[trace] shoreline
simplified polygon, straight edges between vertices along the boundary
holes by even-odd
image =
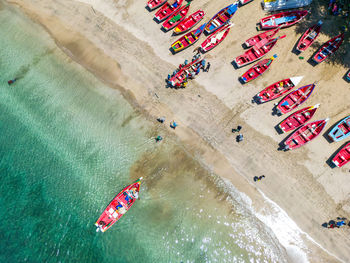
[[[192,124],[194,121],[189,114],[182,111],[176,106],[169,104],[165,106],[170,100],[163,99],[171,92],[171,101],[174,96],[183,96],[187,100],[196,102],[203,99],[194,98],[198,92],[193,90],[198,89],[202,98],[210,100],[201,109],[213,102],[219,102],[219,98],[214,94],[210,94],[206,89],[194,83],[188,88],[185,95],[180,94],[181,91],[165,90],[163,87],[159,88],[152,85],[153,78],[145,82],[146,90],[139,82],[135,82],[126,77],[123,73],[131,70],[127,67],[119,66],[114,60],[107,55],[101,59],[103,52],[108,54],[108,50],[103,50],[99,48],[94,49],[93,46],[97,43],[86,43],[86,38],[82,35],[71,41],[71,33],[78,33],[73,29],[64,28],[68,25],[58,20],[54,20],[48,21],[48,15],[41,11],[40,7],[34,10],[29,7],[22,6],[22,9],[35,21],[42,25],[50,34],[62,50],[74,60],[96,75],[99,79],[121,91],[123,95],[132,105],[145,114],[149,118],[159,116],[160,113],[167,116],[178,116],[174,119],[180,119],[181,127],[176,130],[176,136],[179,137],[187,149],[191,148],[194,156],[199,155],[208,168],[208,164],[215,173],[231,182],[241,192],[247,194],[253,203],[253,207],[258,207],[264,203],[260,196],[260,190],[264,193],[268,193],[267,198],[274,200],[276,196],[273,191],[279,188],[277,182],[270,191],[260,183],[259,186],[263,189],[256,189],[249,181],[251,178],[247,175],[254,171],[259,172],[259,160],[254,162],[253,166],[246,172],[239,169],[237,165],[244,159],[247,154],[237,160],[233,158],[245,152],[245,147],[248,147],[248,154],[253,152],[253,148],[246,144],[235,146],[238,153],[234,156],[228,149],[232,144],[232,136],[230,137],[227,131],[223,130],[215,131],[204,129],[202,135],[199,131],[209,118],[203,119],[203,123],[195,122],[195,125]],[[242,121],[240,109],[236,110],[238,116],[233,121],[232,114],[232,109],[227,109],[227,105],[220,105],[217,110],[218,111],[223,109],[225,114],[220,119],[221,123],[218,127],[222,128],[224,121],[232,117],[232,119],[226,122],[226,127],[237,121]],[[266,141],[271,142],[271,139],[260,135],[251,127],[247,132],[248,136],[252,138],[256,133],[258,138],[257,141],[262,146]],[[87,47],[90,52],[98,54],[99,59],[95,59],[91,56],[87,56],[86,52],[81,52],[83,47]],[[174,68],[168,63],[162,63],[160,67],[166,65],[166,69],[161,69],[160,72]],[[268,157],[259,159],[261,160],[270,159],[274,156],[268,156],[273,150],[271,146],[266,153]],[[286,210],[285,208],[288,204],[286,198],[282,201],[282,209]],[[313,252],[309,258],[316,257],[317,252]],[[151,90],[158,94],[159,98],[155,98]],[[75,41],[79,44],[74,45],[68,45]],[[81,9],[85,13],[89,11],[87,6],[85,10]],[[296,170],[305,171],[304,167],[299,168]],[[202,111],[199,115],[201,116],[207,113]],[[163,77],[165,76],[156,76],[156,80]],[[153,16],[144,9],[148,16]],[[299,220],[298,225],[302,222],[305,218]],[[241,91],[242,97],[245,90]],[[241,107],[248,105],[243,103]],[[250,124],[244,124],[246,128]],[[230,142],[226,145],[222,145],[226,142]],[[170,133],[169,127],[166,132]],[[336,238],[340,241],[341,236]],[[9,1],[19,3],[20,1]],[[284,165],[288,167],[285,160]],[[177,59],[184,57],[177,56]],[[145,48],[150,50],[150,46]],[[331,204],[332,200],[327,200]],[[248,164],[247,159],[244,163]],[[200,142],[194,142],[200,139]],[[223,158],[224,155],[228,161]],[[346,249],[343,253],[346,255]],[[294,217],[298,216],[297,212]],[[104,43],[100,43],[102,47]],[[254,88],[254,92],[258,89]],[[311,179],[308,183],[312,183]],[[294,199],[290,198],[290,202]]]

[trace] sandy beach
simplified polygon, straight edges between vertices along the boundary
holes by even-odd
[[[184,89],[175,90],[165,87],[165,78],[183,61],[192,57],[195,46],[173,56],[169,51],[170,44],[178,38],[160,30],[161,25],[153,21],[154,13],[145,9],[146,1],[125,0],[85,0],[79,1],[57,0],[7,0],[8,4],[21,8],[30,18],[43,26],[65,53],[111,87],[120,90],[126,99],[139,111],[152,121],[161,116],[166,116],[168,124],[173,119],[180,123],[177,129],[157,127],[151,137],[161,133],[163,137],[172,136],[179,139],[189,153],[197,159],[206,167],[242,193],[242,199],[272,230],[285,247],[291,262],[300,262],[299,253],[304,254],[309,262],[350,262],[350,228],[326,229],[321,224],[339,216],[350,218],[350,186],[348,164],[342,168],[331,168],[327,162],[332,155],[344,143],[330,143],[324,136],[320,136],[308,145],[294,151],[283,152],[278,150],[278,145],[287,135],[281,135],[273,128],[286,117],[272,115],[273,102],[258,105],[252,103],[253,96],[269,84],[293,76],[304,76],[299,86],[317,81],[316,89],[304,106],[321,104],[313,120],[330,118],[326,131],[341,119],[349,115],[349,84],[343,78],[347,68],[329,63],[323,63],[314,67],[307,62],[318,46],[329,38],[321,33],[316,44],[304,53],[305,60],[301,60],[291,51],[300,36],[293,27],[281,30],[280,35],[287,34],[286,38],[281,40],[269,55],[278,54],[271,69],[258,79],[248,84],[242,85],[237,78],[250,67],[235,69],[230,62],[244,51],[242,44],[244,40],[256,34],[256,24],[260,18],[266,16],[257,0],[239,9],[232,20],[234,24],[229,35],[222,44],[203,57],[212,64],[210,71],[202,73]],[[223,0],[198,0],[192,2],[190,14],[201,7],[206,12],[205,21],[228,3]],[[230,130],[238,125],[243,126],[244,141],[238,144]],[[335,30],[329,17],[324,30]],[[256,183],[252,178],[263,174],[267,177]],[[306,20],[308,24],[319,19],[309,15]],[[343,61],[350,61],[349,51]],[[269,214],[281,216],[275,220]]]

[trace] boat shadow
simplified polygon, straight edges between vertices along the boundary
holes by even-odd
[[[314,67],[318,65],[318,63],[313,60],[313,58],[316,53],[316,51],[307,61],[310,65]]]
[[[331,168],[333,169],[337,167],[332,161],[332,160],[336,155],[345,145],[349,143],[349,141],[346,142],[339,147],[326,161],[326,162],[330,167]]]
[[[289,150],[285,149],[285,144],[284,144],[285,142],[291,134],[287,135],[278,145],[278,146],[277,150],[279,151],[283,151],[285,152]]]
[[[280,125],[283,120],[281,121],[276,125],[274,127],[277,132],[279,135],[284,134],[284,133],[280,127],[279,125]]]
[[[146,5],[145,8],[148,12],[152,12],[153,10],[150,9],[148,5]]]
[[[237,80],[243,85],[247,83],[243,81],[241,77],[238,77]]]
[[[329,128],[324,132],[322,136],[326,139],[328,143],[333,143],[333,142],[328,136],[328,135],[333,128],[336,127],[336,126],[338,122],[335,123]]]
[[[172,54],[172,55],[176,55],[177,53],[181,52],[181,50],[177,52],[175,52],[173,48],[170,47],[169,50]]]
[[[348,70],[343,77],[343,78],[346,82],[350,83],[350,80],[347,78]]]
[[[239,69],[239,68],[234,61],[235,60],[231,61],[231,64],[235,70]]]
[[[160,24],[160,21],[155,17],[154,16],[153,21],[154,21],[158,24]]]

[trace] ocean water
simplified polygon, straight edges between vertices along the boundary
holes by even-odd
[[[244,205],[238,193],[200,165],[175,138],[166,138],[162,143],[155,143],[154,136],[162,132],[160,125],[146,119],[132,108],[118,91],[110,89],[60,51],[41,27],[33,23],[16,9],[3,5],[0,9],[0,187],[0,216],[2,220],[0,227],[0,262],[287,262],[285,252],[275,237]],[[140,194],[141,200],[115,225],[105,233],[96,233],[94,223],[111,199],[125,186],[142,175],[144,179]],[[15,77],[20,78],[10,87],[6,81]]]

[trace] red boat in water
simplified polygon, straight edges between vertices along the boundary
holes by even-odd
[[[260,22],[261,29],[270,29],[279,27],[283,28],[291,26],[297,23],[308,14],[308,10],[302,10],[300,11],[287,11],[276,14],[271,15],[267,17],[261,19]]]
[[[325,127],[329,119],[323,119],[325,120],[320,120],[312,122],[309,123],[304,125],[298,129],[288,137],[284,144],[285,145],[284,150],[290,150],[298,148],[314,139],[319,135],[320,135],[323,130]]]
[[[338,167],[341,167],[350,161],[350,142],[348,142],[345,146],[341,148],[337,154],[336,154],[332,160],[333,164]]]
[[[258,93],[254,98],[256,102],[261,103],[262,103],[273,100],[285,94],[298,85],[299,83],[303,77],[302,76],[300,77],[293,77],[276,82]]]
[[[229,5],[221,10],[209,20],[205,29],[206,34],[208,35],[212,33],[222,27],[228,23],[233,16],[237,10],[238,6],[238,2]]]
[[[274,59],[278,57],[277,56],[276,53],[274,56],[269,59],[264,59],[261,61],[260,61],[252,67],[241,76],[241,80],[245,83],[246,83],[256,78],[264,73],[271,65]]]
[[[275,28],[277,29],[272,29],[259,34],[252,37],[245,41],[245,47],[247,48],[251,47],[255,45],[259,42],[265,39],[271,39],[279,32],[280,28],[280,27]]]
[[[94,225],[97,227],[96,231],[104,232],[107,230],[123,216],[130,208],[135,202],[138,198],[142,177],[130,185],[124,188],[109,204]]]
[[[167,2],[167,0],[149,0],[147,3],[147,5],[150,11],[151,9],[151,11],[161,6]]]
[[[342,43],[344,39],[344,33],[341,33],[328,41],[321,46],[319,50],[315,55],[313,58],[313,59],[316,63],[320,63],[324,61],[327,57],[336,52]]]
[[[201,45],[201,50],[203,53],[209,51],[218,45],[225,39],[229,32],[233,24],[231,24],[229,23],[214,33],[209,36]]]
[[[280,123],[279,126],[282,132],[288,132],[294,130],[298,128],[310,120],[314,115],[319,106],[319,104],[314,105],[316,106],[312,106],[304,108],[292,114]]]
[[[166,19],[177,10],[179,9],[183,1],[184,0],[177,0],[173,1],[169,1],[167,2],[156,12],[155,17],[159,23],[165,20]]]
[[[265,38],[259,42],[254,46],[248,50],[242,55],[239,56],[234,59],[234,61],[237,67],[241,67],[247,65],[256,61],[263,57],[276,45],[278,40],[283,38],[287,35],[282,35],[284,36],[279,37],[269,40]]]
[[[311,27],[303,34],[298,43],[296,49],[300,52],[302,52],[306,50],[307,48],[311,46],[318,36],[321,30],[321,27],[323,23],[324,22],[320,21],[319,22]]]
[[[170,79],[168,82],[172,87],[176,88],[180,88],[182,84],[188,81],[188,79],[194,78],[195,75],[198,74],[198,73],[200,69],[203,65],[204,61],[201,59],[199,58],[195,60],[187,65],[186,65],[180,70],[172,77]]]
[[[174,29],[174,33],[176,34],[180,34],[186,32],[198,24],[203,18],[205,14],[205,12],[201,10],[198,10],[185,19]]]
[[[293,110],[306,101],[309,97],[313,91],[315,87],[315,83],[314,83],[302,87],[290,93],[281,100],[276,107],[277,113],[280,114],[284,114],[289,112]]]
[[[181,51],[192,45],[198,41],[200,37],[204,30],[204,28],[206,24],[204,24],[197,29],[196,29],[186,34],[173,43],[171,46],[173,53],[176,53]]]
[[[167,31],[175,27],[179,24],[180,24],[183,19],[184,19],[188,12],[190,7],[190,4],[186,4],[188,5],[183,6],[172,14],[173,15],[170,15],[168,19],[162,24],[162,28],[166,31]]]

